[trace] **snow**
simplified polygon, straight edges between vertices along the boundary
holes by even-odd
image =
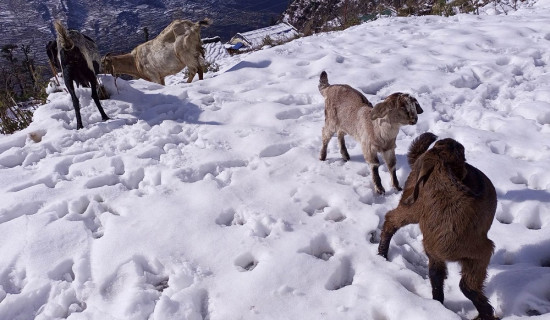
[[[381,19],[343,31],[305,37],[281,46],[219,60],[220,70],[188,85],[180,74],[168,78],[166,87],[140,80],[117,80],[117,88],[109,75],[101,78],[112,97],[102,103],[111,120],[103,123],[86,87],[78,89],[85,129],[77,130],[70,96],[65,92],[51,92],[48,103],[35,111],[33,123],[23,131],[0,138],[0,235],[0,319],[268,319],[473,319],[478,312],[459,290],[460,267],[450,262],[443,306],[432,298],[421,234],[417,225],[405,226],[392,238],[388,261],[377,255],[377,241],[385,213],[396,206],[401,194],[390,188],[390,176],[385,165],[379,170],[387,195],[374,195],[370,174],[357,141],[346,137],[351,161],[342,162],[335,139],[330,142],[327,162],[318,161],[324,117],[322,98],[317,89],[319,74],[326,69],[331,83],[347,83],[362,91],[374,104],[395,91],[408,92],[417,98],[424,110],[417,125],[402,127],[397,139],[398,177],[402,185],[411,169],[406,164],[406,150],[413,139],[425,131],[459,140],[465,147],[467,161],[489,175],[498,192],[498,209],[489,235],[496,247],[489,268],[485,291],[501,319],[549,319],[550,306],[550,54],[549,0],[504,15],[459,15],[447,18],[434,16]]]

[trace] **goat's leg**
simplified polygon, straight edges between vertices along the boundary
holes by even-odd
[[[378,248],[378,254],[382,256],[387,259],[389,248],[390,242],[393,236],[397,231],[397,230],[406,225],[414,223],[419,223],[412,211],[406,209],[398,206],[398,207],[386,213],[384,223],[382,229],[380,242]]]
[[[345,140],[344,135],[345,137],[345,132],[341,131],[340,130],[337,134],[340,148],[340,152],[342,156],[342,157],[345,161],[349,161],[350,159],[350,157],[345,144]]]
[[[92,98],[94,101],[102,117],[102,120],[105,121],[110,119],[105,112],[103,108],[100,103],[99,96],[97,90],[97,83],[93,81],[91,81]]]
[[[375,191],[379,194],[384,194],[385,190],[381,182],[379,171],[380,162],[378,158],[376,150],[372,149],[367,141],[362,143],[362,149],[365,161],[370,165],[372,180],[375,187]]]
[[[494,320],[499,318],[494,317],[494,311],[483,291],[483,286],[486,276],[487,265],[489,264],[490,254],[484,259],[477,260],[469,259],[465,259],[460,261],[462,268],[462,277],[459,286],[464,295],[472,302],[480,314],[476,319],[485,320]]]
[[[203,80],[203,68],[199,63],[198,72],[199,80]]]
[[[189,75],[187,81],[187,83],[191,83],[196,73],[190,70],[189,71]]]
[[[77,130],[83,128],[81,117],[79,101],[75,91],[74,85],[72,80],[69,75],[64,73],[65,83],[67,90],[68,90],[72,100],[74,111],[75,109],[75,114],[77,122]]]
[[[334,131],[330,130],[329,127],[325,121],[325,125],[322,130],[322,146],[319,159],[322,161],[326,160],[328,144],[334,133]]]
[[[433,299],[443,303],[444,299],[444,290],[443,292],[444,285],[444,281],[447,276],[447,269],[445,261],[440,260],[433,257],[433,255],[428,254],[429,262],[429,275],[430,281],[432,288],[432,295]]]
[[[392,184],[395,189],[399,191],[403,189],[399,186],[399,182],[397,178],[396,171],[396,162],[395,149],[389,149],[391,150],[384,151],[382,154],[388,168],[391,173]]]

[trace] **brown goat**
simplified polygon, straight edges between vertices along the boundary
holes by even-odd
[[[489,178],[476,168],[466,163],[463,146],[455,140],[448,138],[436,142],[431,150],[426,151],[431,143],[438,138],[430,133],[424,133],[412,142],[408,154],[408,160],[412,170],[408,178],[398,207],[386,213],[378,253],[387,259],[389,245],[392,237],[399,228],[412,223],[418,223],[423,235],[423,245],[429,260],[429,276],[432,288],[433,299],[444,302],[443,284],[447,274],[446,261],[458,261],[462,269],[462,276],[459,286],[466,297],[471,300],[479,313],[478,320],[495,320],[494,311],[483,291],[488,266],[495,244],[486,236],[494,218],[497,202],[496,191]]]
[[[380,164],[377,154],[381,152],[392,177],[392,184],[397,190],[401,190],[396,174],[395,142],[400,127],[404,125],[413,125],[417,123],[417,115],[424,112],[415,98],[405,93],[393,93],[384,100],[373,107],[366,97],[357,90],[347,85],[329,85],[326,72],[322,71],[318,89],[325,99],[325,124],[322,130],[322,146],[319,159],[323,161],[326,159],[328,142],[336,132],[342,157],[347,162],[350,158],[345,143],[344,135],[348,134],[361,143],[364,159],[370,165],[372,178],[377,193],[381,194],[385,193],[378,171]]]
[[[205,19],[194,23],[188,20],[175,20],[162,31],[156,38],[139,45],[129,53],[120,55],[113,55],[109,54],[102,58],[102,63],[104,70],[114,76],[118,74],[126,74],[163,85],[165,84],[164,79],[166,76],[175,74],[187,66],[189,70],[189,76],[187,82],[191,82],[197,72],[199,75],[199,80],[203,80],[203,72],[200,63],[201,56],[204,56],[200,34],[200,29],[211,24],[211,19]]]

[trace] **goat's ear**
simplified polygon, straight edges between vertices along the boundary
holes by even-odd
[[[415,100],[415,102],[416,110],[417,114],[422,114],[424,112],[419,103]]]
[[[422,161],[422,162],[417,178],[415,186],[413,192],[404,202],[405,204],[410,205],[416,202],[420,191],[420,188],[424,186],[425,182],[426,182],[433,171],[435,166],[432,161]]]
[[[385,117],[389,112],[389,107],[384,103],[379,103],[372,109],[370,114],[371,120],[374,120]]]

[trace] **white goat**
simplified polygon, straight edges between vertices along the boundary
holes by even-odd
[[[381,153],[392,176],[392,184],[397,190],[401,190],[396,174],[395,142],[400,127],[404,125],[414,125],[417,121],[417,114],[421,114],[423,111],[416,99],[408,94],[400,93],[394,93],[378,104],[374,108],[364,95],[348,85],[329,85],[327,73],[323,71],[320,76],[319,89],[325,100],[325,124],[322,130],[322,148],[320,154],[320,160],[325,161],[327,153],[327,146],[333,135],[337,132],[341,155],[345,161],[350,159],[345,143],[344,135],[348,134],[361,143],[363,154],[366,162],[370,165],[373,182],[377,193],[382,194],[386,192],[382,185],[378,170],[380,164],[377,153]]]
[[[180,71],[187,66],[189,70],[188,82],[192,81],[197,72],[199,75],[199,80],[203,80],[203,73],[200,63],[200,57],[205,55],[202,46],[200,32],[201,27],[205,27],[211,24],[211,19],[205,19],[194,23],[188,20],[175,20],[162,31],[156,38],[139,45],[129,53],[120,55],[106,55],[102,60],[103,67],[105,71],[110,73],[114,76],[117,74],[126,74],[164,85],[164,77],[168,75],[172,75]]]

